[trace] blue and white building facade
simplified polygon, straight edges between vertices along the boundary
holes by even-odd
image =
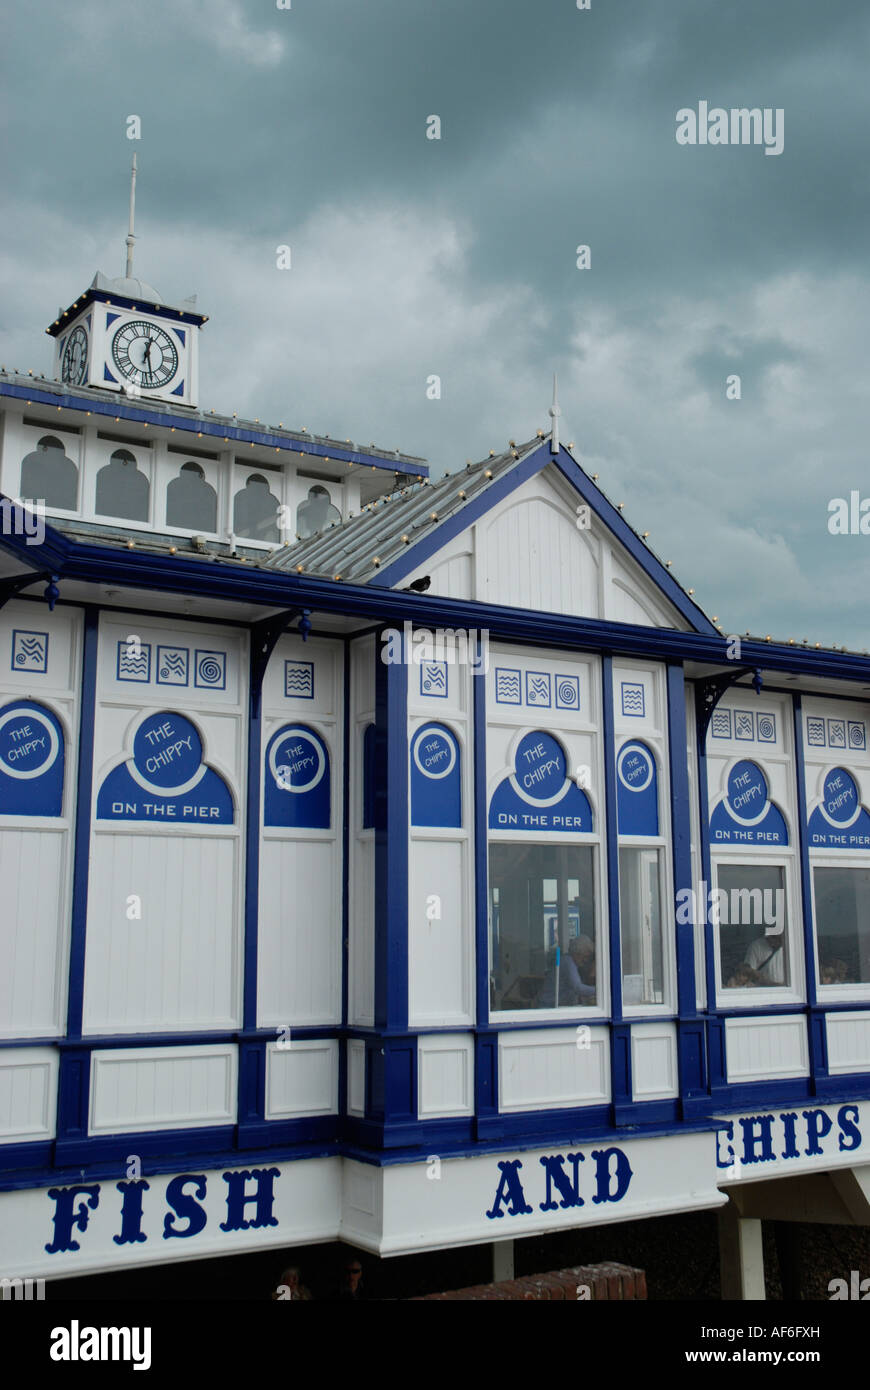
[[[100,277],[49,329],[57,348],[52,380],[0,372],[2,531],[0,537],[0,1264],[8,1275],[56,1277],[340,1238],[383,1255],[510,1239],[576,1226],[731,1205],[754,1220],[781,1179],[809,1180],[829,1213],[866,1221],[870,1163],[870,658],[729,636],[705,616],[553,432],[431,483],[421,459],[200,410],[196,343],[206,321],[190,302],[175,309],[140,281]]]

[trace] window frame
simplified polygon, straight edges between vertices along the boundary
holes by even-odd
[[[668,852],[671,846],[668,837],[661,835],[654,837],[618,836],[617,866],[620,916],[620,984],[622,1015],[627,1019],[645,1018],[650,1016],[673,1017],[676,1011],[675,922],[672,857]],[[654,851],[659,857],[660,879],[660,910],[662,926],[662,971],[663,999],[661,1003],[646,1003],[626,1004],[624,996],[625,974],[622,959],[622,894],[619,850],[632,850],[636,849]],[[663,795],[660,786],[659,799]]]
[[[824,984],[820,983],[820,961],[815,883],[815,868],[825,868],[870,871],[870,855],[865,850],[863,863],[858,858],[857,854],[826,848],[816,850],[811,848],[809,859],[809,889],[812,914],[813,940],[816,992],[820,1002],[833,1004],[839,1002],[870,1002],[870,982]]]
[[[487,835],[486,872],[487,930],[487,982],[491,982],[493,953],[489,848],[493,843],[512,843],[550,847],[591,847],[593,851],[592,863],[594,883],[596,967],[596,983],[597,997],[594,1006],[571,1005],[548,1008],[497,1010],[489,1007],[489,1019],[493,1024],[532,1023],[537,1025],[550,1021],[575,1022],[600,1022],[609,1019],[609,939],[607,932],[606,894],[601,893],[602,884],[606,884],[606,874],[602,872],[606,857],[603,853],[603,835],[599,832],[575,832],[571,835],[534,834],[521,830],[490,830]],[[593,825],[597,820],[597,812],[593,803]]]
[[[713,926],[716,993],[716,1011],[771,1009],[781,1005],[793,1006],[806,1003],[806,968],[803,933],[802,895],[800,891],[800,875],[795,850],[783,847],[780,851],[744,845],[719,846],[710,855],[711,881],[707,888],[714,893],[719,887],[718,873],[720,865],[736,866],[741,864],[761,868],[782,868],[786,898],[786,922],[785,931],[791,967],[791,984],[779,986],[746,986],[727,988],[722,983],[721,948],[721,924]],[[709,900],[704,906],[705,914],[709,914]],[[788,826],[790,838],[793,829]]]

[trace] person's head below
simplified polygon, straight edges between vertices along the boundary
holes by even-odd
[[[279,1283],[282,1286],[284,1286],[293,1294],[299,1290],[300,1274],[298,1267],[289,1267],[282,1272]]]
[[[594,944],[591,938],[583,933],[571,939],[568,950],[578,967],[592,962],[595,952]]]
[[[359,1260],[353,1258],[347,1260],[343,1267],[343,1284],[346,1290],[352,1293],[356,1293],[361,1283],[362,1275],[362,1268]]]

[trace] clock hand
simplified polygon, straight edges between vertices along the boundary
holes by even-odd
[[[150,361],[151,349],[153,340],[149,337],[145,339],[145,347],[144,360],[150,367]]]

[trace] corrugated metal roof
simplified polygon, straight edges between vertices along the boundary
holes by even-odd
[[[274,552],[265,563],[266,567],[334,578],[339,577],[348,583],[365,584],[429,531],[458,513],[488,488],[546,442],[544,435],[433,482],[415,483],[368,504],[361,513],[314,536]]]

